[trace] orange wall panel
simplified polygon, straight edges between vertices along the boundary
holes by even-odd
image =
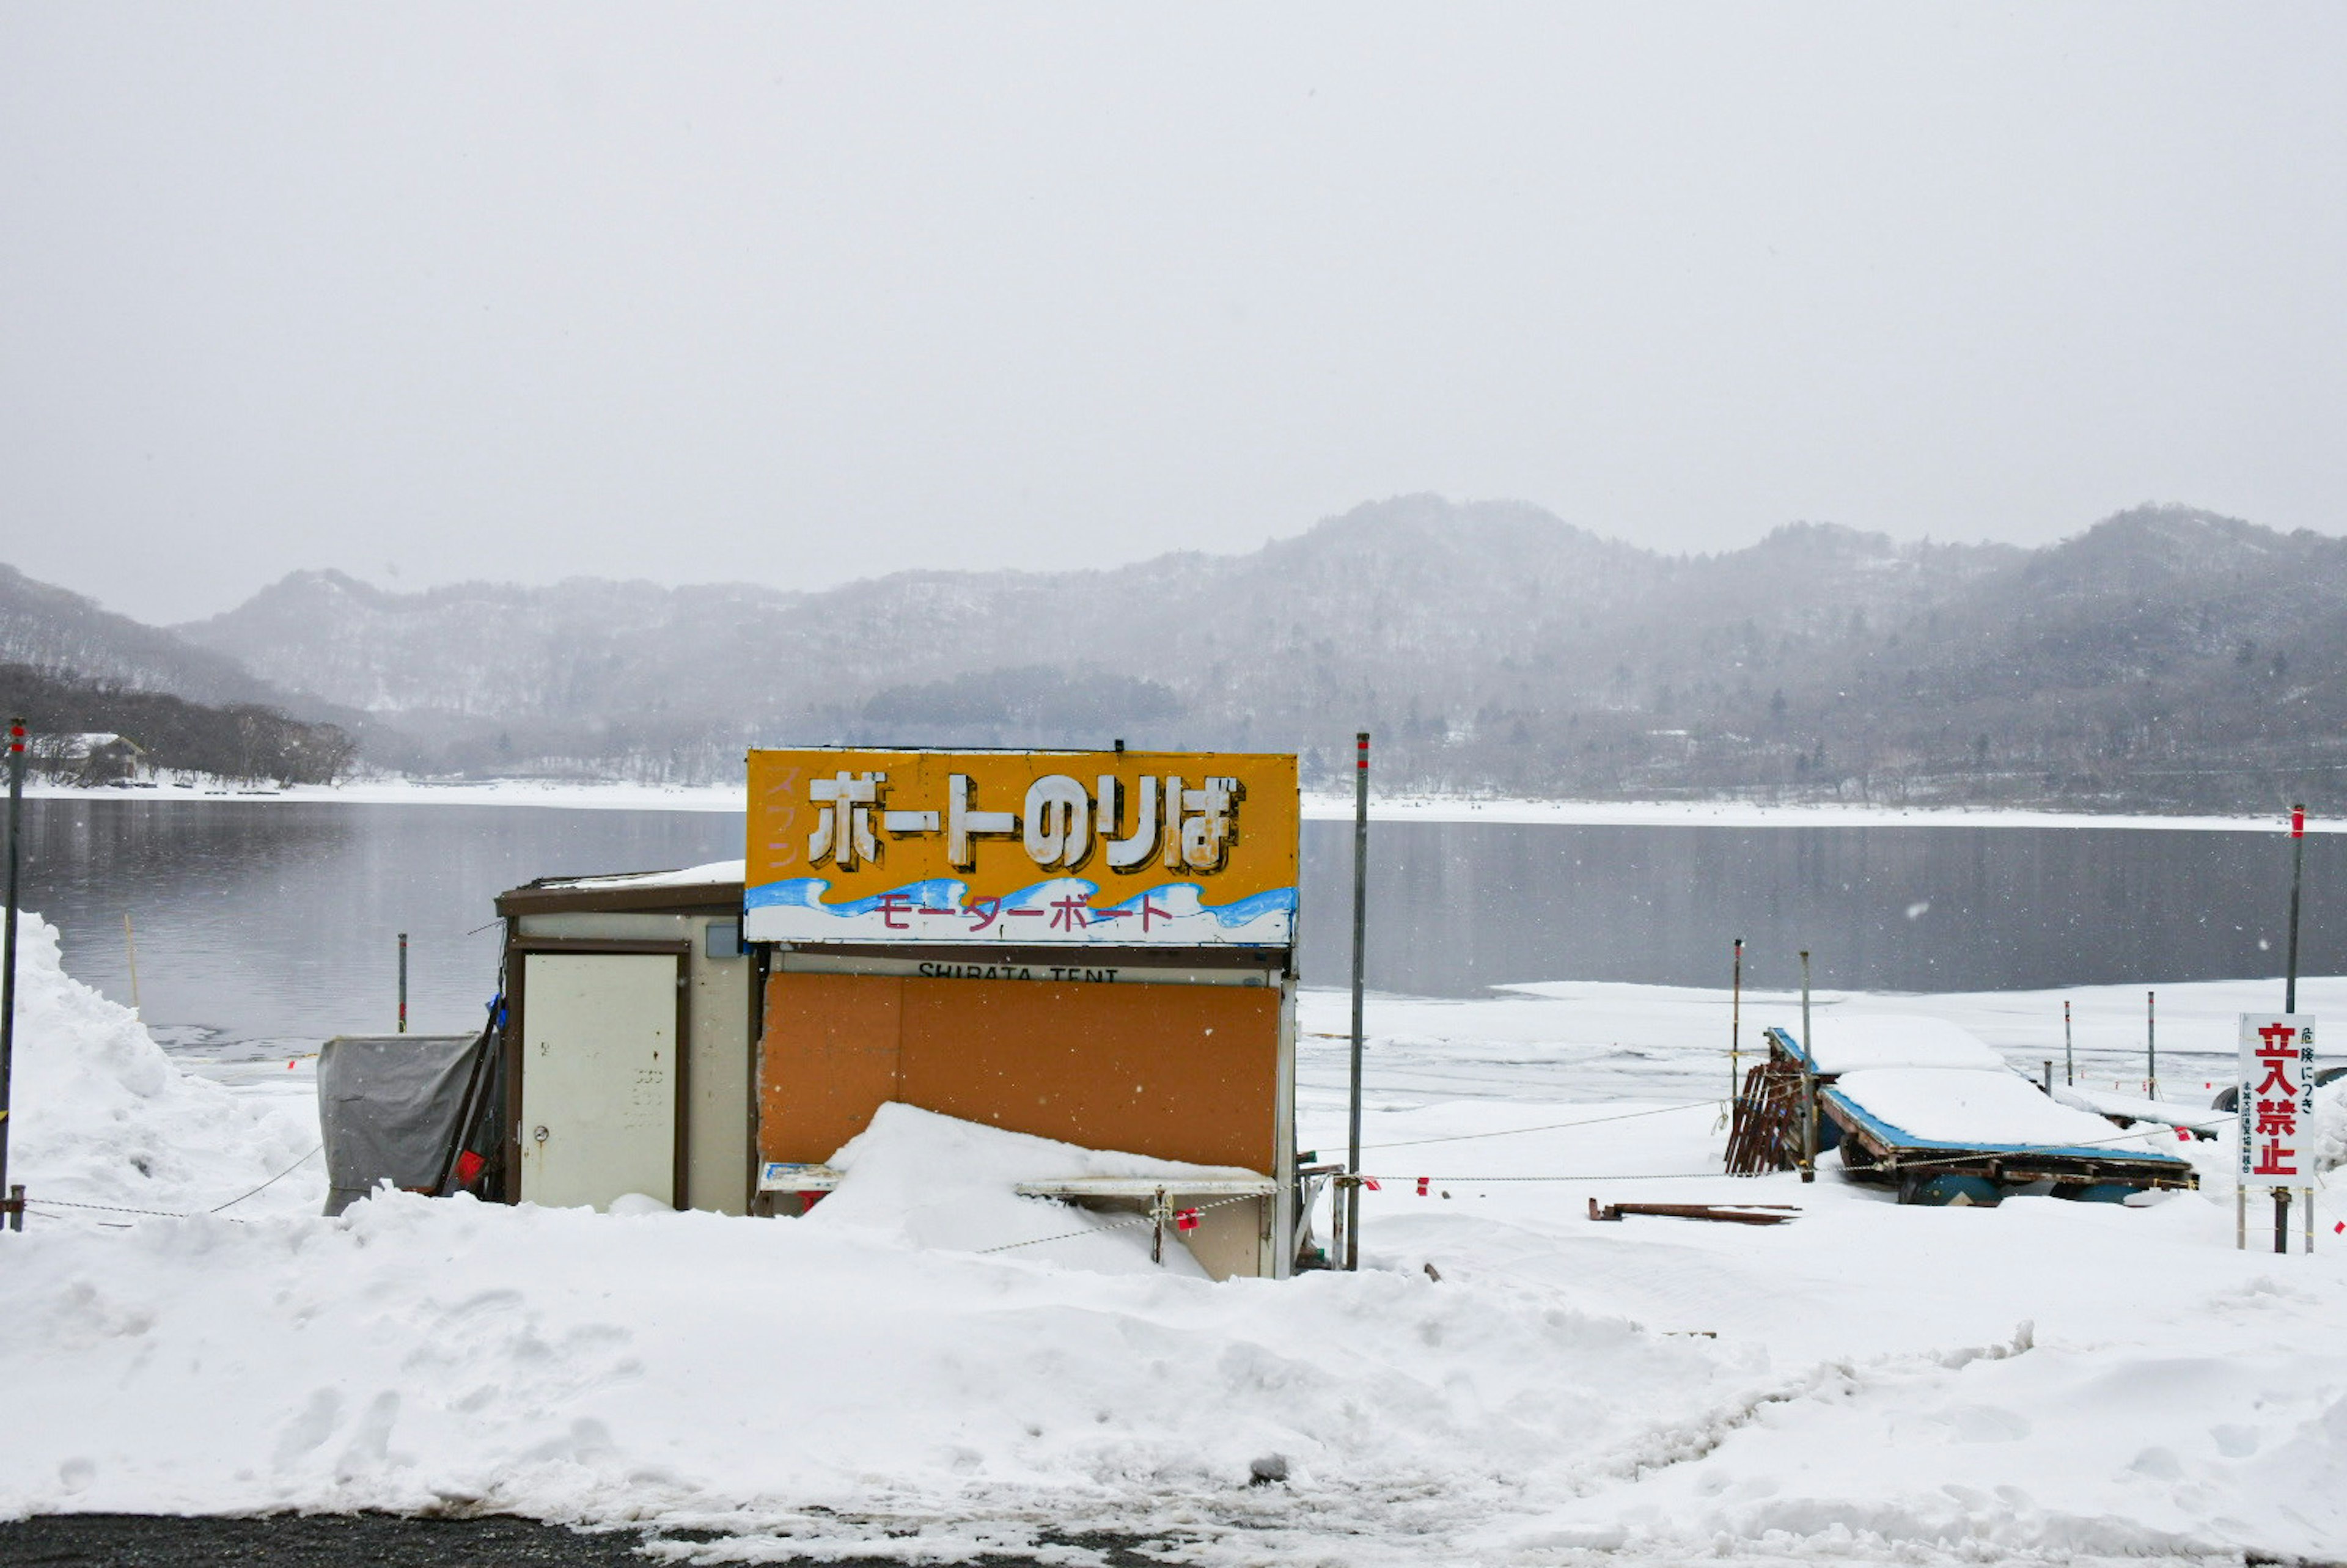
[[[890,1098],[949,1115],[1077,1144],[1268,1173],[1276,1169],[1280,992],[1269,988],[985,981],[784,973],[770,977],[760,1071],[762,1158],[820,1162],[866,1124],[878,1104]]]
[[[759,1070],[759,1150],[764,1160],[819,1163],[866,1126],[878,1104],[897,1097],[902,1004],[901,982],[875,977],[775,973],[768,980]]]
[[[1267,1172],[1275,1169],[1279,992],[1265,988],[907,979],[900,1089],[906,1102],[950,1115],[1082,1145]]]

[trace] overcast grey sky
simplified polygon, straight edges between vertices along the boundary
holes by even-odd
[[[1178,548],[1246,548],[1365,499],[1410,490],[1532,499],[1591,528],[1676,550],[1732,547],[1802,517],[1933,537],[2045,541],[2143,498],[2190,501],[2284,528],[2346,528],[2347,6],[1666,5],[1503,6],[8,5],[0,15],[0,559],[149,620],[210,614],[294,567],[333,566],[396,585],[594,574],[815,587],[900,568],[1105,565]]]

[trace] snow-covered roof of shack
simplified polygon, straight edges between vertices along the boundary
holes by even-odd
[[[1959,1026],[1941,1019],[1917,1015],[1834,1012],[1817,1013],[1812,1019],[1814,1071],[1826,1076],[1881,1068],[1928,1068],[2003,1071],[2009,1066],[1998,1052]],[[1795,1030],[1785,1031],[1799,1044]]]
[[[496,907],[500,917],[541,913],[600,911],[663,913],[714,913],[741,908],[745,862],[736,859],[682,868],[599,876],[541,878],[499,895]]]

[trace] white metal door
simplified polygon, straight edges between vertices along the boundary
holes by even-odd
[[[606,1206],[615,1198],[633,1192],[675,1204],[679,1046],[677,1032],[681,961],[670,954],[527,954],[521,1071],[521,1200],[553,1206]]]

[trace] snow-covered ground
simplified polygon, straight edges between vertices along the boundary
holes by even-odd
[[[982,1128],[876,1127],[840,1193],[804,1221],[518,1209],[384,1194],[325,1221],[302,1058],[173,1068],[127,1014],[57,973],[53,935],[30,929],[13,1173],[33,1189],[31,1225],[0,1247],[0,1510],[505,1509],[571,1521],[667,1520],[744,1532],[698,1549],[719,1559],[859,1551],[927,1561],[1092,1527],[1140,1533],[1204,1563],[1963,1562],[2339,1557],[2347,1540],[2347,1243],[2326,1211],[2314,1256],[2236,1252],[2224,1145],[2145,1135],[2198,1162],[2209,1186],[2133,1208],[2015,1198],[1994,1209],[1902,1208],[1826,1169],[1817,1183],[1718,1176],[1728,1007],[1719,993],[1614,986],[1538,986],[1473,1001],[1372,999],[1363,1273],[1220,1284],[1147,1264],[1142,1235],[1067,1218],[1070,1241],[981,1251],[1056,1230],[999,1190],[1010,1169]],[[2029,1066],[2061,1051],[2058,998],[1832,996],[1813,1005],[1846,1021],[1872,1009],[1947,1018]],[[2163,988],[2162,1054],[2198,1082],[2230,1052],[2231,1011],[2274,1005],[2270,985]],[[1305,1141],[1329,1152],[1343,1140],[1345,998],[1308,995],[1299,1106]],[[2140,993],[2076,993],[2081,1057],[2106,1080],[2137,1071]],[[1800,1218],[1774,1228],[1586,1217],[1588,1198],[1789,1203]],[[293,1173],[217,1215],[145,1219],[119,1209],[209,1210],[291,1164]],[[1794,1016],[1789,998],[1747,996],[1746,1030]],[[2347,980],[2307,983],[2310,1011],[2347,1002]],[[1287,1481],[1249,1487],[1252,1462],[1277,1454]]]
[[[2286,824],[2277,815],[2239,816],[2058,812],[2017,808],[1833,803],[1771,804],[1727,800],[1640,802],[1529,800],[1493,797],[1378,795],[1370,804],[1376,821],[1543,825],[1705,825],[1729,827],[1893,825],[2008,827],[2093,827],[2201,831],[2278,830]],[[246,802],[298,801],[356,804],[497,804],[592,809],[740,812],[745,809],[744,789],[738,785],[668,785],[514,779],[459,782],[375,777],[337,784],[254,787],[215,784],[125,789],[42,783],[27,785],[28,797]],[[1301,811],[1307,820],[1350,820],[1355,809],[1351,795],[1304,795]],[[2308,832],[2347,832],[2347,823],[2309,819]]]

